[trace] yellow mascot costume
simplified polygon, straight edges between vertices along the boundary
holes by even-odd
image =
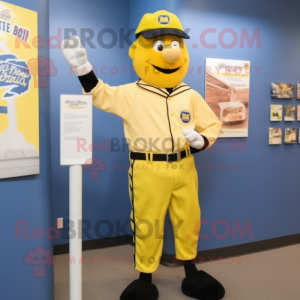
[[[131,165],[128,175],[130,196],[132,208],[130,219],[133,232],[134,256],[134,266],[140,273],[139,279],[133,281],[122,293],[121,300],[157,300],[159,295],[157,288],[152,282],[152,273],[156,271],[162,255],[164,223],[167,210],[169,210],[174,233],[177,260],[184,261],[185,276],[181,286],[184,295],[203,300],[215,300],[223,298],[225,291],[221,283],[204,271],[198,271],[193,261],[197,254],[197,247],[201,216],[198,197],[198,179],[193,154],[212,146],[219,134],[222,124],[200,95],[182,81],[187,72],[189,64],[189,55],[184,40],[190,38],[185,32],[177,16],[167,11],[159,11],[144,15],[136,31],[136,40],[129,49],[129,55],[133,62],[134,69],[140,78],[137,82],[112,87],[96,77],[87,58],[86,50],[82,46],[78,37],[74,36],[62,42],[62,52],[67,61],[74,69],[83,87],[83,93],[93,95],[93,104],[98,108],[123,118],[125,135],[129,144]]]

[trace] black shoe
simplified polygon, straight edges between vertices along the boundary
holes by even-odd
[[[157,288],[154,284],[150,283],[140,280],[135,280],[124,290],[120,297],[120,300],[157,300],[159,296],[158,290]]]
[[[197,273],[189,277],[187,277],[183,280],[181,288],[183,293],[188,296],[196,299],[203,300],[218,300],[223,298],[225,294],[225,290],[221,283],[207,273],[203,271],[198,271]]]

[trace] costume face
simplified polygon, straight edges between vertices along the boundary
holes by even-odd
[[[141,79],[149,84],[162,88],[172,88],[181,83],[187,72],[189,64],[189,55],[184,41],[182,38],[172,35],[165,35],[150,39],[145,39],[141,34],[136,41],[132,45],[129,51],[129,56],[133,61],[133,65],[136,72]]]

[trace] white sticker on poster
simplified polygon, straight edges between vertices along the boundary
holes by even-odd
[[[61,95],[60,104],[60,165],[83,165],[90,162],[87,162],[92,159],[92,151],[89,149],[92,144],[92,95]]]
[[[219,137],[248,137],[249,117],[249,104],[250,76],[251,70],[250,65],[250,61],[206,58],[205,98],[207,103],[222,122],[222,129]]]

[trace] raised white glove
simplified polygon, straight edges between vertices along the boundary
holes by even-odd
[[[78,36],[73,35],[69,38],[71,39],[64,40],[62,41],[61,46],[61,50],[64,57],[69,64],[75,69],[74,71],[75,75],[80,76],[84,75],[92,71],[93,67],[92,66],[88,61],[87,57],[86,50],[82,45]]]
[[[205,142],[202,136],[196,131],[192,129],[187,128],[183,128],[182,131],[185,138],[191,145],[191,147],[198,149],[200,149],[204,147]]]

